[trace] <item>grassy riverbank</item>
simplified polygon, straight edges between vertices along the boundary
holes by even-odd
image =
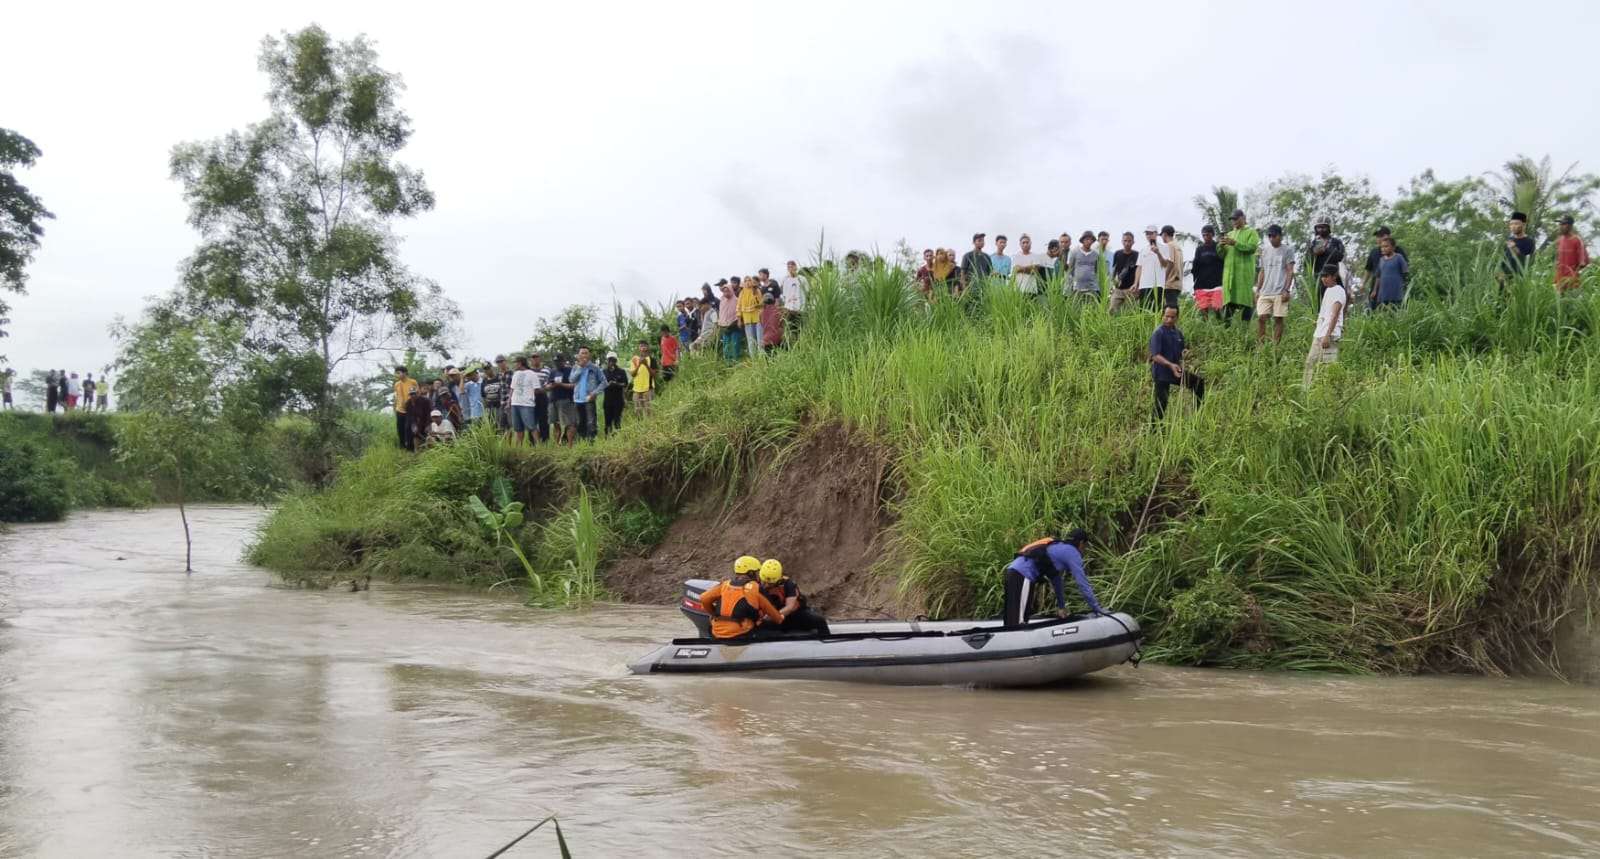
[[[0,522],[54,521],[63,518],[70,510],[94,507],[136,507],[175,501],[174,486],[127,469],[117,456],[117,431],[126,414],[78,412],[54,415],[26,412],[0,412]],[[240,437],[246,442],[207,472],[205,479],[188,487],[190,502],[254,501],[269,499],[308,484],[316,438],[308,421],[285,417]],[[344,422],[352,451],[361,451],[389,425],[382,416],[353,415]]]
[[[597,493],[610,558],[648,546],[685,502],[736,498],[822,427],[847,426],[869,464],[888,451],[888,524],[873,575],[890,578],[909,604],[937,615],[996,610],[1000,568],[1022,542],[1081,523],[1101,538],[1089,561],[1101,599],[1146,621],[1153,657],[1177,663],[1345,670],[1511,670],[1547,653],[1551,627],[1596,570],[1600,518],[1600,303],[1590,294],[1558,298],[1542,284],[1504,297],[1460,278],[1449,302],[1414,301],[1395,314],[1352,316],[1339,359],[1308,393],[1298,387],[1314,309],[1297,302],[1284,348],[1256,351],[1253,330],[1184,319],[1195,368],[1211,385],[1204,409],[1178,408],[1165,425],[1152,430],[1145,344],[1156,316],[1142,312],[1111,319],[1101,310],[994,289],[981,302],[920,304],[891,272],[846,287],[827,276],[815,285],[803,342],[772,360],[725,367],[711,358],[692,358],[658,402],[655,417],[584,450],[508,450],[486,435],[414,459],[382,448],[346,469],[330,492],[293,498],[267,524],[252,557],[279,570],[326,569],[495,581],[520,576],[514,560],[488,543],[461,501],[505,473],[534,513],[522,536],[542,568],[558,574],[569,552],[560,517],[580,485]]]

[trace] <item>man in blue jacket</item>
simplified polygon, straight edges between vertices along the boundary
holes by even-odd
[[[1003,619],[1006,628],[1022,627],[1027,623],[1035,587],[1043,580],[1049,581],[1055,593],[1057,617],[1066,617],[1065,572],[1070,571],[1081,594],[1092,611],[1098,614],[1103,612],[1086,577],[1081,551],[1089,536],[1085,530],[1078,528],[1069,533],[1064,540],[1046,538],[1023,547],[1005,569]]]

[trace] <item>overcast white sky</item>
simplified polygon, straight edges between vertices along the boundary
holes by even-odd
[[[0,348],[20,370],[49,366],[93,371],[114,357],[106,325],[173,286],[178,263],[197,243],[167,161],[175,142],[215,137],[265,117],[265,79],[255,68],[261,37],[317,21],[339,39],[365,33],[376,41],[382,65],[403,75],[416,134],[401,160],[425,171],[439,208],[399,227],[407,264],[441,283],[462,308],[463,351],[480,355],[521,345],[535,320],[568,304],[679,297],[718,277],[808,256],[825,230],[830,247],[969,246],[969,234],[1136,229],[1153,220],[1197,228],[1190,198],[1217,183],[1243,188],[1290,171],[1368,173],[1386,193],[1429,166],[1448,178],[1489,170],[1519,152],[1595,162],[1596,119],[1581,96],[1584,53],[1600,28],[1600,4],[1535,2],[1119,4],[913,2],[491,4],[467,2],[86,3],[57,0],[7,10],[6,63],[14,78],[0,97],[0,123],[33,138],[45,155],[23,178],[55,212],[25,296],[11,297],[11,335]]]

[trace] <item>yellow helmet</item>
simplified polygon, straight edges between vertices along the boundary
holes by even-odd
[[[781,563],[776,559],[769,559],[762,563],[759,570],[759,577],[762,582],[769,585],[777,583],[783,576],[783,569]]]
[[[761,569],[761,562],[753,556],[746,555],[738,558],[734,563],[733,567],[735,575],[754,575]]]

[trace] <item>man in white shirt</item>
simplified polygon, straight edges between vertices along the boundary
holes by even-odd
[[[1032,295],[1040,293],[1040,283],[1053,264],[1051,258],[1044,254],[1034,254],[1031,249],[1031,237],[1027,234],[1022,234],[1019,238],[1020,253],[1011,259],[1012,267],[1017,288],[1025,294]]]
[[[530,369],[528,359],[519,356],[516,360],[516,371],[512,374],[510,408],[510,424],[515,444],[522,445],[526,437],[531,434],[534,440],[538,440],[538,426],[535,415],[535,405],[537,393],[543,383],[541,376]]]
[[[1338,348],[1348,304],[1347,292],[1339,281],[1339,268],[1335,265],[1326,265],[1319,274],[1324,291],[1311,347],[1306,360],[1303,385],[1307,390],[1312,386],[1316,369],[1320,364],[1336,362],[1338,354]]]
[[[1161,244],[1157,239],[1158,229],[1156,225],[1150,224],[1145,227],[1145,245],[1139,250],[1138,267],[1136,273],[1136,285],[1138,300],[1153,310],[1160,300],[1166,277],[1166,271],[1164,263],[1168,262]]]
[[[1283,243],[1283,231],[1280,225],[1272,224],[1266,229],[1268,243],[1260,248],[1257,261],[1258,267],[1254,290],[1258,348],[1264,345],[1267,318],[1274,319],[1274,345],[1280,344],[1284,333],[1290,296],[1290,284],[1293,278],[1294,256],[1292,249]]]
[[[428,433],[427,444],[432,445],[452,441],[456,435],[456,431],[452,423],[438,410],[433,410],[430,415],[431,422]]]
[[[798,273],[797,263],[790,259],[787,263],[787,274],[780,283],[783,308],[786,314],[792,319],[797,317],[805,311],[806,291],[809,287],[807,280]]]

